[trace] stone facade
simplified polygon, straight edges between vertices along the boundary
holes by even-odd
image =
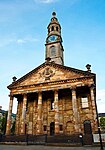
[[[95,78],[95,74],[90,73],[87,71],[82,71],[52,63],[50,62],[46,62],[26,75],[20,79],[12,83],[13,84],[8,87],[11,91],[10,102],[10,115],[11,113],[12,103],[13,97],[16,97],[18,101],[17,111],[16,124],[16,134],[26,134],[24,133],[33,134],[53,134],[51,130],[50,132],[51,127],[51,123],[54,123],[54,127],[52,127],[54,131],[55,134],[61,133],[62,134],[69,134],[73,133],[84,132],[84,124],[83,124],[85,120],[91,120],[92,130],[94,132],[96,128],[95,126],[96,118],[95,102],[95,98],[94,94],[95,90],[93,87]],[[87,105],[83,107],[82,101],[81,101],[84,97],[88,99]],[[10,124],[10,116],[9,114],[8,121],[8,125]],[[46,70],[49,70],[49,74],[45,75]]]
[[[16,123],[16,134],[46,134],[50,135],[57,134],[64,134],[89,133],[89,132],[93,133],[97,130],[96,119],[96,109],[95,96],[96,90],[94,87],[96,80],[96,75],[90,72],[90,67],[88,64],[88,70],[84,71],[77,69],[69,67],[63,66],[63,61],[60,63],[63,58],[62,54],[60,53],[62,50],[61,38],[57,41],[51,41],[51,43],[47,43],[49,36],[51,36],[52,30],[50,34],[49,32],[46,42],[46,53],[49,54],[49,45],[58,47],[59,54],[61,54],[59,57],[59,63],[55,56],[49,59],[46,55],[46,62],[36,68],[21,78],[9,85],[8,88],[10,91],[10,101],[8,117],[7,121],[7,125],[6,134],[10,134],[11,117],[13,101],[13,97],[17,98],[18,104],[17,108]],[[51,22],[47,29],[52,28],[52,23],[56,28],[58,33],[61,28],[57,23],[58,27],[57,29],[56,25],[56,21],[55,24]],[[52,21],[56,20],[54,13]],[[61,36],[60,33],[57,36]],[[61,45],[61,48],[58,46]]]

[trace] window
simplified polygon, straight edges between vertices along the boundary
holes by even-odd
[[[48,27],[48,33],[50,33],[50,29]]]
[[[63,131],[63,125],[59,125],[60,131]]]
[[[54,109],[54,100],[51,100],[51,110]]]
[[[54,26],[52,26],[51,29],[51,31],[54,31]]]
[[[46,130],[47,132],[47,126],[45,125],[43,127],[45,132]]]
[[[58,31],[58,25],[56,28],[56,31]]]
[[[82,108],[87,108],[88,106],[88,98],[87,97],[83,97],[82,99],[81,97]]]
[[[50,48],[51,54],[51,56],[56,56],[56,50],[55,46],[53,46]]]

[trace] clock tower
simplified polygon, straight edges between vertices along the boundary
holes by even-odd
[[[46,49],[46,54],[45,58],[47,62],[48,59],[50,62],[55,62],[57,64],[64,65],[63,51],[64,51],[62,44],[61,29],[61,27],[59,23],[57,18],[56,17],[56,13],[54,12],[53,11],[51,21],[48,26],[47,29],[48,27],[48,34],[46,40],[46,45],[45,43]]]

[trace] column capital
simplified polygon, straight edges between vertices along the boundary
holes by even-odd
[[[95,89],[96,88],[96,84],[88,84],[88,87],[92,89]]]
[[[14,96],[15,95],[11,94],[7,96],[11,97],[9,98],[12,99],[14,98]]]
[[[72,86],[70,89],[73,91],[76,91],[76,86]]]
[[[23,96],[23,100],[24,98],[27,99],[27,93],[24,93]]]
[[[27,96],[28,93],[23,93],[20,95],[24,96]]]
[[[55,89],[53,90],[56,95],[58,93],[58,89]]]
[[[36,92],[39,94],[42,94],[42,91],[40,90]]]

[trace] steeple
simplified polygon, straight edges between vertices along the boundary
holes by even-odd
[[[62,42],[61,31],[61,27],[59,23],[57,18],[56,17],[56,13],[54,12],[53,11],[51,20],[47,28],[48,30],[48,32],[46,40],[46,45],[45,43],[46,49],[46,53],[45,60],[49,60],[47,59],[50,58],[50,62],[54,62],[58,64],[64,65],[63,54],[64,48],[63,50]]]

